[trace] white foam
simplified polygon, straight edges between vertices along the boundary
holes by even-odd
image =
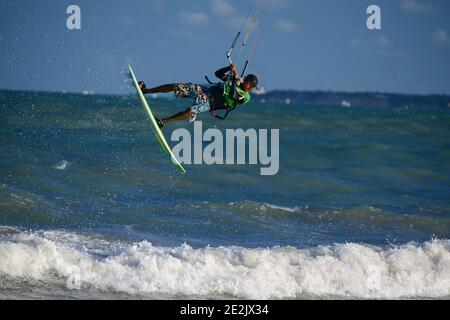
[[[284,211],[292,213],[297,212],[299,212],[299,208],[297,207],[292,207],[294,208],[288,207],[280,206],[267,203],[263,203],[262,206],[264,208],[268,208],[276,210]]]
[[[263,202],[242,201],[244,202],[230,202],[229,205],[244,208],[247,206],[254,206],[258,208],[259,210],[264,211],[280,211],[292,213],[296,212],[300,212],[300,209],[297,207],[289,207],[276,205],[264,202]]]
[[[306,249],[298,249],[290,247],[250,249],[241,247],[227,247],[195,249],[187,245],[172,248],[154,246],[146,241],[134,244],[111,243],[107,241],[65,232],[46,232],[28,233],[20,232],[0,237],[0,273],[11,277],[30,278],[43,281],[54,281],[54,277],[63,278],[68,288],[81,289],[86,286],[132,294],[155,294],[211,297],[217,295],[253,299],[288,298],[311,296],[322,296],[354,298],[412,298],[417,297],[440,298],[450,296],[450,240],[432,240],[421,245],[410,244],[395,248],[381,248],[352,243]]]
[[[54,169],[61,170],[65,170],[69,164],[69,162],[65,160],[61,160],[63,161],[60,161],[54,165]]]

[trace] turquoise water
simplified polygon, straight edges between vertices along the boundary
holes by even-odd
[[[200,117],[204,128],[280,129],[280,170],[276,176],[260,176],[260,165],[184,165],[188,173],[180,175],[161,150],[151,131],[144,111],[134,96],[112,96],[0,91],[0,131],[0,297],[63,298],[222,298],[331,298],[336,297],[359,298],[442,298],[450,295],[450,110],[429,108],[385,108],[252,104],[232,113],[227,121],[221,122],[206,114]],[[189,101],[149,99],[157,116],[167,116],[184,109]],[[172,130],[182,127],[192,131],[192,124],[182,122],[164,127],[168,141]],[[380,280],[378,287],[369,285],[373,269]]]

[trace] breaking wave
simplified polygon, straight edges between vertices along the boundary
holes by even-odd
[[[324,298],[330,297],[384,299],[413,298],[450,298],[450,240],[433,240],[420,244],[412,243],[397,247],[380,247],[351,243],[302,249],[291,247],[258,248],[230,247],[214,247],[194,248],[186,244],[175,247],[165,247],[155,246],[148,242],[126,243],[104,239],[99,236],[56,231],[24,232],[16,228],[0,228],[0,278],[15,279],[21,282],[25,280],[47,282],[62,281],[67,290],[82,290],[89,287],[108,292],[118,292],[133,295],[146,295],[201,297],[229,297],[251,299],[277,299],[319,297]]]

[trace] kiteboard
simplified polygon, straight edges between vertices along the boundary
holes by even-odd
[[[135,87],[137,91],[139,99],[142,105],[146,111],[152,127],[154,133],[163,151],[167,154],[173,165],[177,168],[179,172],[184,174],[186,171],[177,159],[170,148],[162,132],[157,123],[152,111],[141,90],[137,81],[134,73],[130,65],[129,67],[130,73]]]

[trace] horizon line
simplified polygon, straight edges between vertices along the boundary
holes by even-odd
[[[378,91],[347,91],[316,89],[318,90],[308,90],[286,89],[275,89],[271,90],[267,90],[264,94],[257,94],[253,93],[252,95],[257,96],[263,96],[275,92],[293,92],[298,93],[313,92],[332,93],[355,94],[378,94],[393,95],[416,96],[437,96],[450,97],[450,93],[409,93],[396,92]],[[36,93],[69,94],[76,94],[88,96],[98,95],[117,96],[126,96],[133,93],[133,91],[126,93],[110,93],[98,92],[87,90],[81,91],[70,91],[62,90],[58,91],[48,90],[34,90],[20,89],[0,88],[0,91],[8,91],[30,93]]]

